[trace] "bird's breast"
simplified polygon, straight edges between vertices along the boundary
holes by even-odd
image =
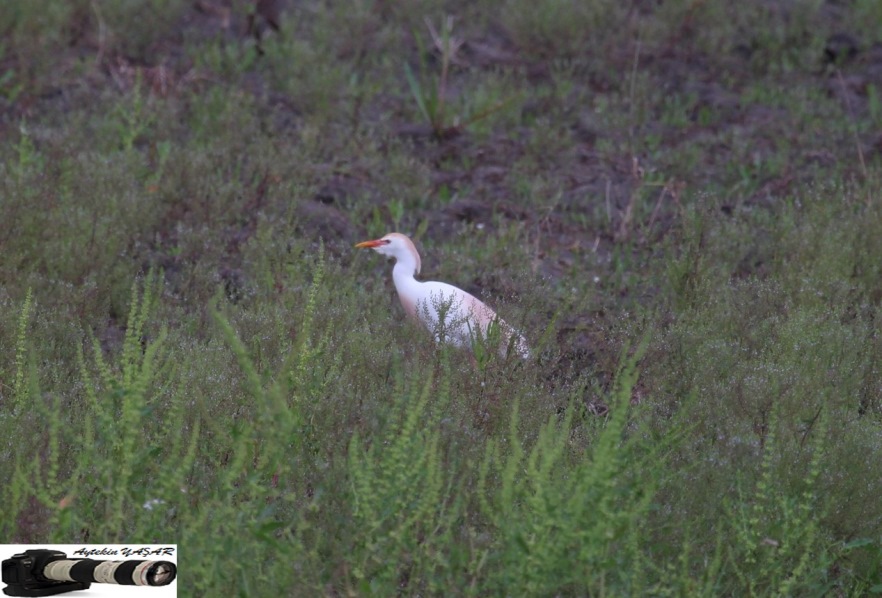
[[[416,300],[412,297],[404,295],[400,293],[398,294],[401,304],[408,316],[414,319],[418,319],[417,312],[417,307]]]

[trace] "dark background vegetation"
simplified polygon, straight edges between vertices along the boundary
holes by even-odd
[[[4,0],[0,19],[0,539],[18,542],[177,542],[181,551],[180,588],[188,595],[857,595],[882,593],[882,202],[882,4],[875,0],[474,1]],[[522,362],[441,349],[403,320],[384,260],[351,246],[395,229],[413,236],[423,255],[423,278],[449,281],[483,298],[529,338],[535,357]]]

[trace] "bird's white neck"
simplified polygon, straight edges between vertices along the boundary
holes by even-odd
[[[393,279],[400,302],[408,315],[415,319],[419,320],[417,300],[418,292],[419,287],[423,284],[414,278],[416,265],[415,261],[408,257],[408,258],[397,260],[393,270]]]
[[[401,288],[415,282],[416,264],[414,260],[408,256],[397,260],[393,269],[393,279],[397,288]]]

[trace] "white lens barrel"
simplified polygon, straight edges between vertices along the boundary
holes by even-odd
[[[42,573],[44,577],[57,581],[71,581],[144,586],[158,586],[170,584],[176,578],[176,568],[174,564],[166,561],[99,561],[88,559],[67,559],[52,561],[45,566]]]
[[[77,562],[74,560],[59,560],[48,563],[43,571],[43,575],[48,578],[57,581],[76,581],[70,575],[70,571]]]

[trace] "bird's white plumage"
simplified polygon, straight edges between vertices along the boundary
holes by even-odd
[[[469,346],[477,336],[487,338],[492,326],[498,326],[501,334],[500,352],[504,354],[510,345],[524,359],[531,354],[524,338],[497,316],[493,310],[472,295],[450,284],[434,281],[417,281],[414,275],[419,273],[421,265],[420,256],[412,242],[407,236],[399,233],[390,233],[378,240],[359,243],[356,247],[373,249],[381,254],[395,258],[396,262],[393,271],[393,280],[401,303],[407,313],[424,324],[438,339],[459,346]]]

